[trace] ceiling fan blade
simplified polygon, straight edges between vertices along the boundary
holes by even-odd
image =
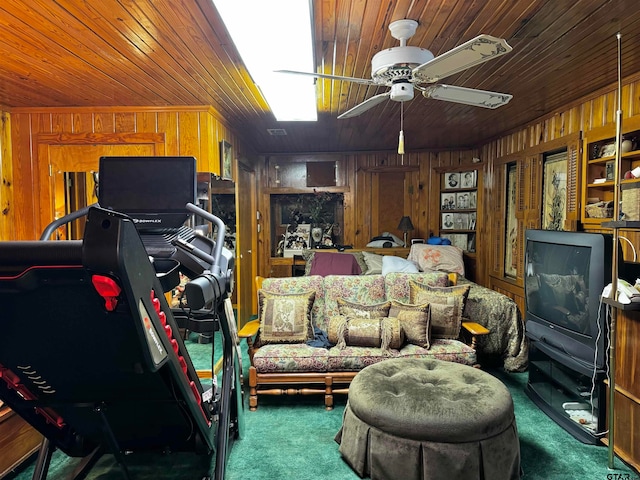
[[[448,85],[434,85],[426,88],[423,92],[423,96],[430,98],[486,108],[495,109],[508,103],[511,99],[512,95],[508,94]]]
[[[332,75],[315,73],[307,72],[303,72],[288,70],[277,70],[274,72],[278,73],[293,74],[299,75],[310,76],[318,78],[322,78],[347,81],[367,85],[379,85],[372,80],[353,77],[348,77]]]
[[[509,52],[513,49],[505,40],[488,35],[481,35],[473,39],[452,49],[449,51],[413,69],[413,76],[421,82],[430,83],[434,83],[444,78],[497,57]]]
[[[340,119],[349,118],[357,116],[372,108],[382,102],[389,98],[391,91],[389,91],[384,93],[373,96],[340,115],[336,118]]]

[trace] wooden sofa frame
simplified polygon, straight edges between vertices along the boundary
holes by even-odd
[[[249,411],[256,411],[258,403],[257,399],[258,395],[270,395],[274,396],[287,395],[311,395],[324,394],[325,406],[326,410],[332,410],[334,405],[333,394],[348,394],[349,386],[358,371],[306,372],[296,372],[258,373],[253,364],[253,357],[256,350],[253,340],[257,334],[260,326],[260,322],[259,319],[247,322],[238,333],[239,338],[246,339],[248,347],[248,354],[250,362],[248,379],[249,393]],[[477,337],[491,333],[487,328],[475,322],[462,322],[461,339],[476,351]],[[256,291],[260,290],[264,277],[256,277]],[[454,285],[457,279],[456,274],[450,274],[450,279]],[[271,384],[274,388],[262,389],[257,387]]]

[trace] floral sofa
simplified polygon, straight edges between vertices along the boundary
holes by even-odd
[[[288,339],[279,340],[273,329],[267,342],[266,330],[270,327],[265,322],[268,309],[262,297],[260,303],[261,318],[247,324],[239,333],[240,337],[248,338],[250,363],[248,381],[250,410],[257,409],[259,395],[324,394],[326,409],[333,408],[333,395],[347,393],[349,384],[357,372],[366,366],[389,358],[400,357],[427,357],[476,366],[478,358],[476,349],[491,332],[482,325],[490,325],[489,316],[502,314],[495,310],[514,303],[506,296],[463,280],[461,286],[467,284],[464,302],[454,316],[460,323],[445,336],[431,335],[426,343],[411,341],[408,336],[395,344],[374,346],[355,342],[335,342],[337,318],[345,318],[344,305],[374,306],[386,303],[410,307],[415,284],[432,287],[435,291],[451,285],[451,275],[443,272],[396,273],[364,275],[313,275],[285,278],[269,278],[262,281],[260,292],[280,298],[313,293],[312,300],[308,302],[308,311],[314,335],[292,341]],[[304,316],[304,309],[299,306],[295,316]],[[386,330],[397,337],[397,322],[395,331],[392,327]],[[350,329],[347,337],[351,338],[353,333]]]

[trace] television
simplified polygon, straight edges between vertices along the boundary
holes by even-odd
[[[538,230],[525,231],[525,316],[527,337],[564,357],[572,360],[587,369],[604,368],[607,356],[606,346],[607,330],[606,310],[600,299],[604,287],[611,282],[611,273],[613,246],[613,238],[611,234]]]
[[[98,202],[101,207],[124,213],[131,218],[139,231],[165,231],[180,228],[191,215],[185,208],[187,203],[196,203],[196,158],[183,156],[112,156],[99,158],[98,193]]]

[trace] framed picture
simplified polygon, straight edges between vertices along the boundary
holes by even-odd
[[[477,191],[473,191],[469,192],[469,206],[468,208],[472,209],[476,209],[477,207]]]
[[[518,250],[517,239],[518,227],[516,215],[516,205],[517,165],[515,163],[506,165],[506,175],[507,179],[506,184],[507,189],[506,194],[506,217],[505,221],[506,225],[505,232],[505,259],[504,272],[506,276],[515,278],[517,274],[517,254]]]
[[[220,143],[220,162],[221,160],[220,175],[222,180],[233,180],[232,175],[232,145],[223,139]]]
[[[476,170],[472,171],[462,172],[460,175],[460,188],[476,188]]]
[[[454,228],[458,230],[464,230],[468,229],[469,221],[469,215],[466,213],[455,213],[454,216]]]
[[[566,217],[566,196],[567,174],[567,152],[565,151],[559,153],[546,156],[544,160],[543,169],[543,195],[542,228],[546,230],[563,230]]]
[[[292,257],[301,254],[302,250],[311,248],[310,238],[311,234],[311,224],[298,224],[295,229],[291,228],[287,229],[285,236],[284,253],[284,257]]]
[[[454,229],[454,214],[452,213],[446,213],[442,214],[442,228],[443,230],[450,229]]]
[[[454,193],[441,193],[441,204],[440,206],[441,210],[448,210],[455,209],[456,207],[456,194]]]
[[[444,234],[440,237],[450,239],[452,245],[458,248],[463,251],[468,251],[468,234]]]
[[[469,192],[463,192],[459,193],[456,193],[456,209],[469,209],[470,205]]]
[[[444,188],[449,189],[455,189],[460,188],[460,173],[454,172],[450,173],[445,174],[445,183]]]

